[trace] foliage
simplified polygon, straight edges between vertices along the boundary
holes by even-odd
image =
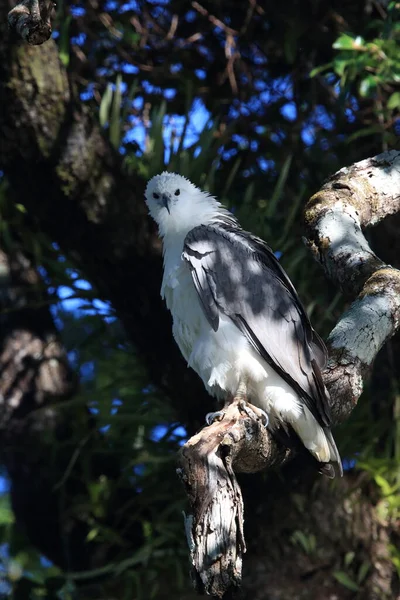
[[[360,104],[360,109],[366,99],[369,99],[369,113],[365,119],[365,125],[349,136],[348,143],[353,142],[361,137],[370,136],[376,133],[381,136],[383,149],[394,146],[398,140],[392,126],[396,121],[400,106],[400,92],[396,91],[400,83],[400,58],[399,54],[400,28],[399,18],[400,8],[397,2],[389,2],[387,9],[387,18],[383,20],[377,19],[370,22],[367,29],[366,37],[349,33],[342,33],[332,46],[337,52],[332,62],[312,70],[311,77],[324,72],[338,78],[340,92],[337,99],[344,104],[346,98],[353,97],[354,104]],[[370,38],[372,31],[375,37]]]

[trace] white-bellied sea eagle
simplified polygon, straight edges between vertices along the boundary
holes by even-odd
[[[283,430],[288,440],[293,431],[319,463],[320,471],[330,476],[334,475],[333,463],[337,463],[338,471],[342,474],[341,460],[330,429],[331,423],[328,393],[320,373],[326,362],[326,347],[312,327],[295,289],[271,250],[261,239],[242,229],[235,217],[213,197],[199,189],[184,177],[166,171],[152,178],[146,187],[146,201],[151,215],[157,223],[163,243],[164,271],[161,292],[173,317],[173,335],[186,361],[198,373],[210,395],[223,400],[240,396],[267,413],[271,431]]]

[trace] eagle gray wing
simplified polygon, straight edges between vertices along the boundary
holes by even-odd
[[[211,225],[201,225],[191,230],[185,239],[182,257],[189,264],[194,284],[199,296],[204,312],[212,328],[216,331],[219,325],[219,317],[222,313],[231,319],[265,361],[269,364],[294,388],[322,427],[330,427],[329,396],[322,379],[321,370],[326,360],[326,350],[323,342],[313,329],[293,285],[268,246],[260,239],[232,224],[215,223]]]

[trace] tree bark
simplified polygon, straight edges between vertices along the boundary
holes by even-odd
[[[22,0],[8,13],[8,22],[11,29],[26,42],[33,45],[38,45],[47,41],[50,37],[52,32],[51,19],[51,14],[55,5],[52,0]]]
[[[309,246],[329,277],[349,296],[356,299],[328,337],[329,360],[325,374],[325,381],[333,399],[332,411],[337,422],[347,418],[357,403],[363,389],[363,382],[370,372],[375,358],[380,349],[398,330],[400,322],[400,271],[386,264],[373,253],[363,233],[363,229],[376,225],[387,216],[397,213],[400,209],[400,153],[392,150],[342,169],[326,182],[320,191],[311,198],[305,210],[305,218]]]

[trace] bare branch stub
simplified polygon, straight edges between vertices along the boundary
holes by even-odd
[[[258,408],[248,405],[244,412],[240,401],[236,400],[224,408],[225,415],[223,419],[203,429],[186,443],[180,452],[178,473],[184,483],[191,507],[191,515],[185,517],[185,525],[188,541],[195,585],[198,591],[220,598],[230,589],[240,586],[241,576],[242,556],[245,551],[245,543],[243,533],[243,503],[241,491],[236,479],[235,472],[256,472],[275,463],[283,463],[289,455],[289,451],[277,444],[263,424],[262,420],[258,415]]]
[[[54,1],[44,0],[22,0],[8,13],[8,23],[11,30],[12,30],[27,43],[33,45],[38,45],[42,44],[48,40],[52,33],[51,14],[55,6]]]

